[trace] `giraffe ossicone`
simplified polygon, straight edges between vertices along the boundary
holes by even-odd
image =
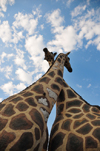
[[[49,69],[41,78],[31,85],[24,90],[8,98],[0,103],[0,151],[45,151],[47,150],[48,140],[48,135],[47,122],[48,118],[53,106],[57,99],[62,89],[63,85],[62,86],[63,80],[63,70],[60,69],[60,65],[64,66],[65,65],[67,69],[71,71],[71,66],[65,63],[68,61],[67,55],[69,54],[59,54],[55,61],[54,58],[56,54],[57,53],[52,53],[47,50],[47,48],[42,49],[45,53],[45,59],[52,62],[52,63]],[[53,67],[57,67],[57,70],[53,69]],[[59,64],[58,66],[56,65]]]

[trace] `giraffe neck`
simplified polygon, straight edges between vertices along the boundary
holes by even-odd
[[[95,114],[97,113],[95,112],[100,113],[100,107],[98,106],[91,105],[87,102],[76,92],[64,81],[63,82],[63,87],[59,96],[57,100],[57,105],[56,103],[57,107],[56,113],[57,115],[62,114],[68,114],[70,117],[70,115],[81,114],[87,114],[85,113],[90,112],[94,114]]]
[[[35,93],[35,97],[37,101],[38,106],[37,104],[37,106],[41,109],[39,110],[43,113],[45,120],[45,122],[47,122],[49,115],[60,93],[62,88],[63,74],[64,67],[65,55],[61,54],[57,57],[57,58],[54,63],[49,69],[46,73],[46,74],[41,77],[43,78],[41,78],[34,84],[29,88],[29,90],[34,92]]]
[[[24,103],[30,101],[30,105],[32,103],[35,108],[38,108],[42,113],[45,120],[45,122],[47,122],[49,115],[59,95],[62,88],[63,74],[64,65],[65,57],[63,54],[60,54],[57,58],[54,63],[44,75],[37,81],[30,86],[26,88],[26,89],[21,92],[17,94],[18,101],[23,101]],[[13,101],[16,99],[16,95],[13,96],[8,99],[7,97],[7,101],[10,100],[14,100],[10,102],[16,103]],[[6,101],[5,99],[3,102],[4,104]],[[34,98],[34,99],[32,98],[33,96]],[[29,100],[30,99],[32,100]]]

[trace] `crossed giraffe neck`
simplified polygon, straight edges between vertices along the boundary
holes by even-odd
[[[44,76],[41,78],[35,83],[28,87],[24,90],[23,91],[8,98],[1,103],[0,104],[0,151],[46,151],[48,142],[48,136],[47,123],[48,117],[55,102],[60,93],[62,88],[63,72],[64,67],[66,60],[66,55],[68,54],[60,54],[54,62],[53,64]],[[47,54],[47,50],[45,49],[44,51],[46,55]]]
[[[51,131],[49,147],[49,151],[100,151],[100,107],[96,106],[93,106],[89,104],[84,100],[83,100],[81,96],[79,95],[72,89],[67,85],[65,81],[63,81],[63,87],[59,96],[57,100],[56,107],[56,118]]]

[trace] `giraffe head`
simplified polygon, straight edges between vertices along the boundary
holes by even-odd
[[[49,52],[47,48],[44,48],[43,50],[45,53],[45,58],[44,59],[48,61],[46,62],[48,62],[50,66],[54,63],[54,58],[57,53]],[[70,58],[67,56],[71,53],[69,52],[65,54],[66,56],[65,64],[63,65],[69,70],[67,71],[72,72],[72,70],[69,60],[70,62]]]
[[[64,66],[68,69],[69,72],[72,72],[72,70],[69,60],[70,62],[70,58],[67,56],[71,53],[69,51],[66,55],[66,58]]]
[[[47,48],[44,48],[43,51],[45,52],[45,56],[44,60],[47,60],[50,66],[54,63],[54,58],[57,53],[49,52]]]

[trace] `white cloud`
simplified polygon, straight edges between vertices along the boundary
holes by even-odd
[[[26,50],[27,50],[31,57],[29,58],[33,60],[35,66],[40,66],[40,61],[42,64],[43,54],[44,56],[43,50],[44,46],[43,41],[43,36],[41,35],[37,36],[37,35],[29,37],[26,39],[25,46]]]
[[[90,84],[86,87],[89,88],[91,87],[91,84]]]
[[[16,44],[22,39],[26,37],[23,36],[23,31],[17,32],[17,31],[13,26],[12,29],[13,27],[13,31],[14,33],[12,35],[13,39],[12,37],[12,42]]]
[[[55,36],[55,39],[49,42],[48,41],[48,45],[53,46],[55,46],[59,49],[63,48],[65,52],[72,51],[74,48],[75,50],[75,48],[77,44],[77,42],[81,45],[79,38],[76,33],[75,28],[74,30],[73,26],[68,26],[64,29],[63,29],[61,33],[57,33]]]
[[[25,14],[25,15],[19,12],[19,13],[14,15],[15,21],[13,22],[13,26],[18,29],[19,27],[19,29],[22,28],[28,32],[30,36],[31,35],[34,33],[34,32],[38,23],[38,16],[35,20],[34,17],[34,15],[32,14]]]
[[[4,63],[4,58],[8,55],[4,52],[2,52],[2,54],[0,56],[0,64],[3,63]]]
[[[78,5],[79,6],[75,7],[74,11],[71,12],[72,17],[75,17],[82,14],[83,10],[84,12],[86,8],[86,5],[82,6]]]
[[[76,31],[73,26],[68,26],[66,27],[62,26],[63,22],[64,22],[64,18],[60,16],[61,11],[59,10],[61,9],[58,9],[56,10],[50,14],[50,13],[46,15],[47,19],[47,22],[50,23],[51,23],[52,31],[55,35],[54,34],[54,38],[53,40],[48,42],[47,45],[47,46],[52,48],[53,51],[53,47],[55,47],[57,51],[58,52],[62,52],[62,48],[65,52],[72,51],[73,49],[77,49],[77,47],[81,47],[82,44],[79,37],[76,32]]]
[[[15,57],[14,61],[16,65],[22,67],[25,71],[27,69],[26,64],[25,66],[24,53],[22,50],[16,48],[17,54]]]
[[[74,0],[67,0],[67,4],[66,2],[68,8],[70,5]]]
[[[12,95],[16,93],[17,93],[22,90],[26,87],[23,83],[19,83],[18,85],[14,85],[11,81],[1,86],[0,87],[7,95]],[[1,98],[1,100],[2,100],[2,99]]]
[[[41,73],[39,74],[34,77],[34,81],[36,81],[43,75]]]
[[[76,17],[78,18],[73,19],[74,24],[74,28],[76,29],[79,34],[80,41],[82,42],[83,38],[85,38],[87,42],[85,48],[88,48],[91,44],[96,46],[98,51],[99,49],[100,51],[100,29],[99,31],[100,27],[100,9],[95,10],[93,9],[89,10],[86,11],[88,12],[84,14],[83,12],[83,15],[80,17]]]
[[[4,17],[4,15],[1,11],[6,12],[7,8],[7,4],[10,4],[12,6],[14,4],[15,0],[0,0],[0,15],[2,17]]]
[[[11,53],[12,54],[8,54],[4,52],[2,52],[2,54],[0,56],[0,64],[5,62],[5,60],[3,59],[7,58],[8,60],[15,55]]]
[[[5,76],[7,79],[10,79],[10,74],[11,76],[13,66],[11,65],[12,66],[7,66],[4,68]]]
[[[50,22],[52,27],[57,27],[61,26],[64,20],[64,18],[60,16],[61,12],[60,9],[56,9],[58,10],[54,10],[50,15],[50,13],[46,14],[45,18],[46,16],[47,19],[47,21],[49,24]]]
[[[11,31],[8,21],[4,21],[2,22],[4,23],[0,24],[0,37],[1,39],[4,43],[12,41],[11,40]]]
[[[25,84],[23,83],[20,83],[14,87],[19,91],[20,91],[26,88]]]
[[[18,68],[15,73],[16,73],[17,77],[17,79],[28,84],[31,84],[32,82],[32,74],[33,73],[29,72],[22,70],[24,69]]]
[[[82,88],[82,86],[78,84],[77,85],[78,88]]]
[[[1,86],[0,87],[5,93],[9,95],[13,95],[14,87],[13,88],[13,83],[11,82],[9,82]]]

